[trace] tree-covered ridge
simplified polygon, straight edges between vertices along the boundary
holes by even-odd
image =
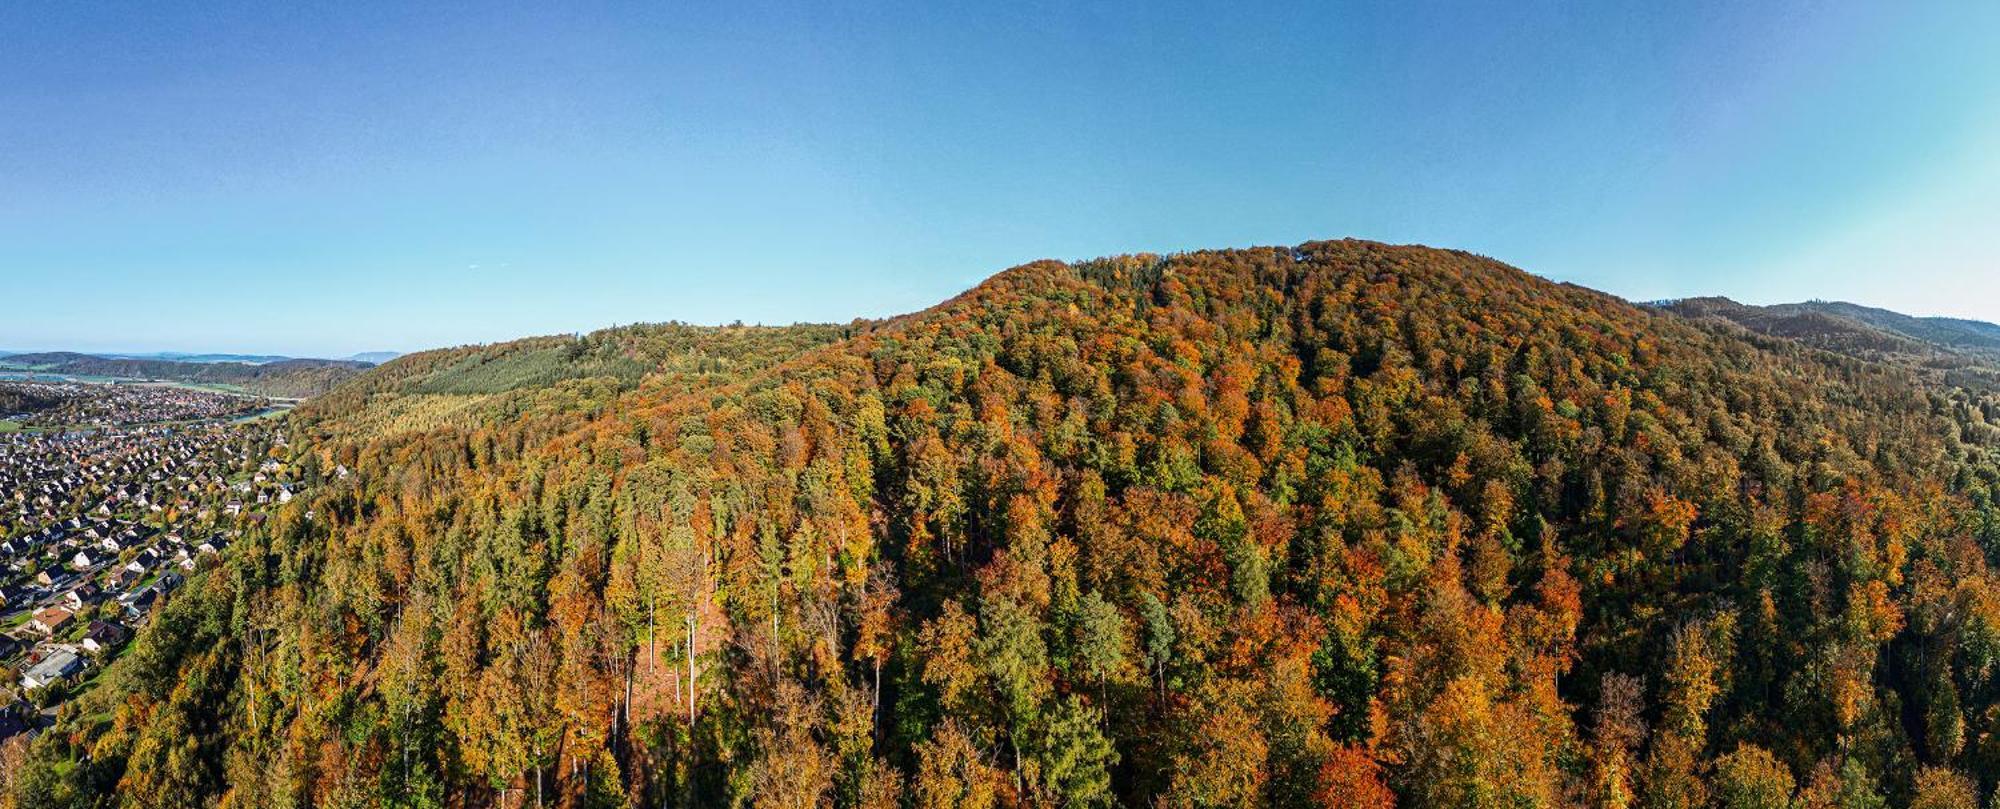
[[[1916,317],[1882,309],[1841,302],[1816,300],[1802,303],[1781,305],[1769,308],[1793,311],[1815,311],[1852,319],[1889,331],[1934,344],[1962,350],[2000,352],[2000,325],[1980,321],[1946,317]]]
[[[1820,348],[1873,360],[1901,364],[1926,371],[1946,385],[1989,392],[2000,391],[2000,325],[1976,321],[1938,317],[1917,317],[1853,304],[1821,301],[1765,306],[1744,305],[1728,299],[1711,297],[1662,302],[1659,307],[1692,318],[1734,323],[1756,333],[1799,341]]]
[[[808,324],[785,327],[743,326],[705,327],[674,323],[616,327],[584,335],[535,337],[502,343],[435,350],[401,356],[308,405],[303,415],[351,435],[431,429],[442,424],[479,425],[531,414],[558,419],[560,426],[573,427],[575,419],[614,402],[621,392],[671,392],[737,377],[872,327],[866,321],[843,326]]]
[[[0,415],[16,415],[33,413],[57,407],[65,402],[65,397],[45,387],[30,385],[0,382]]]
[[[623,384],[582,375],[412,429],[384,431],[381,413],[433,379],[492,364],[455,355],[396,361],[297,416],[319,467],[348,469],[237,545],[225,566],[197,578],[96,689],[42,739],[11,790],[19,805],[288,805],[1229,806],[1772,806],[1973,805],[2000,771],[1997,601],[1990,403],[1900,365],[1878,364],[1637,307],[1461,253],[1351,242],[1016,267],[938,308],[821,341],[783,333],[732,374],[668,374]]]
[[[1799,340],[1828,350],[1873,357],[1922,356],[1938,353],[1939,347],[1902,333],[1880,328],[1859,320],[1821,309],[1796,306],[1759,307],[1741,304],[1727,298],[1691,298],[1664,303],[1662,308],[1690,318],[1711,318],[1729,321],[1761,334]]]
[[[601,376],[614,378],[630,387],[648,374],[729,374],[758,369],[778,358],[842,338],[865,326],[804,325],[789,327],[743,326],[708,327],[671,323],[616,327],[584,335],[536,337],[497,344],[467,346],[400,356],[357,381],[348,392],[365,394],[392,391],[412,393],[495,394],[527,387],[545,386],[567,379]]]

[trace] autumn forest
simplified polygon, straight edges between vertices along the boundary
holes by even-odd
[[[1102,807],[1937,807],[1991,807],[2000,768],[2000,393],[1988,359],[1883,353],[1557,284],[1470,253],[1339,240],[1284,247],[1025,264],[926,311],[885,320],[787,327],[654,325],[411,354],[366,371],[284,416],[307,487],[164,602],[126,652],[13,761],[0,803],[12,807]]]

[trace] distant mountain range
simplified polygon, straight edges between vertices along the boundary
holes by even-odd
[[[282,355],[255,355],[216,353],[187,353],[170,351],[147,353],[99,353],[91,355],[109,359],[156,360],[197,363],[232,362],[250,364],[261,364],[285,360],[293,358]]]
[[[286,355],[267,355],[216,353],[195,353],[162,351],[145,353],[105,352],[89,352],[88,356],[106,359],[133,360],[160,360],[190,363],[217,363],[230,362],[256,365],[296,359],[323,359],[314,357],[297,357]],[[379,364],[402,355],[394,351],[372,351],[358,353],[337,359],[374,364]],[[73,353],[69,352],[32,352],[0,350],[0,358],[39,353]]]
[[[136,355],[101,355],[72,352],[38,352],[0,355],[0,370],[30,371],[53,374],[152,380],[232,386],[259,395],[287,398],[306,398],[323,393],[377,363],[363,360],[298,359],[278,356],[170,354]]]

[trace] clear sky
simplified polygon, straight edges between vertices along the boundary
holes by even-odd
[[[0,348],[273,352],[312,355],[430,347],[645,321],[837,321],[920,309],[1024,260],[1356,237],[1459,247],[1636,299],[1723,293],[1755,303],[1834,297],[1927,314],[2000,318],[2000,3],[1397,3],[1268,7],[1048,2],[973,4],[525,3],[518,6],[343,2],[308,11],[273,3],[0,3]]]

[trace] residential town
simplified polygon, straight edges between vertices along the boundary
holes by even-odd
[[[239,531],[294,497],[304,480],[280,460],[287,446],[280,420],[242,420],[267,404],[256,397],[152,386],[31,383],[60,390],[62,422],[95,425],[76,429],[29,429],[0,433],[0,677],[0,739],[37,728],[65,699],[87,687],[104,664],[117,655],[153,611],[207,563],[225,553]],[[51,410],[9,417],[30,425]]]
[[[15,429],[104,427],[126,425],[174,423],[247,416],[277,408],[278,402],[266,398],[176,385],[133,382],[93,383],[57,378],[53,379],[0,379],[0,422],[11,423]]]

